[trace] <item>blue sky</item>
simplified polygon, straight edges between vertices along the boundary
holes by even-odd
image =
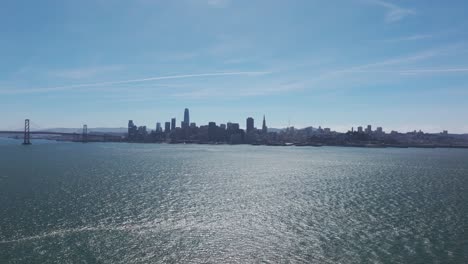
[[[218,123],[239,122],[243,127],[248,116],[254,117],[258,128],[265,113],[269,127],[284,127],[290,124],[296,127],[320,126],[342,131],[361,125],[383,126],[385,131],[422,129],[429,132],[439,132],[443,129],[459,133],[468,133],[468,30],[468,1],[384,0],[189,0],[168,1],[156,0],[114,1],[107,0],[79,1],[32,1],[19,0],[0,2],[0,129],[20,129],[25,118],[30,118],[38,128],[59,127],[124,127],[131,118],[138,125],[153,127],[157,121],[163,122],[175,117],[181,121],[184,107],[190,108],[192,120],[201,125],[213,120]]]

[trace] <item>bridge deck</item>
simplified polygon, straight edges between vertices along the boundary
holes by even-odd
[[[36,131],[30,131],[30,134],[41,135],[51,135],[70,136],[79,136],[83,134],[79,133],[56,132]],[[105,134],[94,134],[88,133],[87,136],[90,137],[110,137],[121,138],[121,136]],[[0,131],[0,134],[24,134],[24,131]]]

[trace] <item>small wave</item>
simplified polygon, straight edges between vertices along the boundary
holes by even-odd
[[[210,225],[202,225],[191,222],[183,221],[172,222],[158,221],[148,221],[150,222],[136,223],[127,223],[117,226],[106,227],[104,226],[74,228],[57,230],[37,235],[8,240],[0,240],[0,244],[11,244],[56,237],[62,237],[78,233],[91,232],[124,232],[135,233],[140,235],[150,233],[183,229],[189,229],[193,228],[210,230],[214,227]],[[228,223],[222,223],[223,227],[227,229]]]
[[[77,233],[88,232],[111,231],[122,231],[126,229],[118,227],[117,228],[95,227],[81,227],[83,228],[66,229],[58,230],[45,233],[39,235],[24,237],[16,239],[8,240],[0,240],[0,244],[6,244],[17,243],[35,240],[39,240],[52,237],[61,237],[72,234]]]
[[[45,233],[38,235],[31,236],[8,240],[0,240],[0,244],[7,244],[18,243],[36,240],[39,240],[52,237],[62,237],[73,234],[77,233],[90,232],[112,232],[116,231],[121,232],[129,232],[144,233],[149,231],[153,232],[157,231],[161,229],[177,229],[187,227],[187,224],[178,224],[174,225],[166,224],[158,222],[146,222],[148,223],[134,224],[125,224],[118,226],[106,227],[102,226],[94,227],[86,227],[66,229],[57,230]]]

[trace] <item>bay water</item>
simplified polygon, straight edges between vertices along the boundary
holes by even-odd
[[[380,149],[325,147],[280,147],[258,146],[138,144],[114,143],[64,143],[35,140],[31,146],[21,146],[19,141],[2,139],[0,143],[0,263],[468,263],[468,149]]]

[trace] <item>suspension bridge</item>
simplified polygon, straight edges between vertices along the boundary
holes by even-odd
[[[66,132],[46,131],[42,130],[36,131],[31,131],[30,126],[31,123],[29,119],[25,119],[24,126],[24,130],[0,130],[0,134],[13,135],[23,135],[23,145],[31,145],[31,135],[42,135],[47,136],[45,135],[68,137],[72,141],[82,142],[99,141],[121,141],[123,136],[105,134],[99,133],[88,133],[88,129],[87,125],[83,125],[83,128],[81,132]]]

